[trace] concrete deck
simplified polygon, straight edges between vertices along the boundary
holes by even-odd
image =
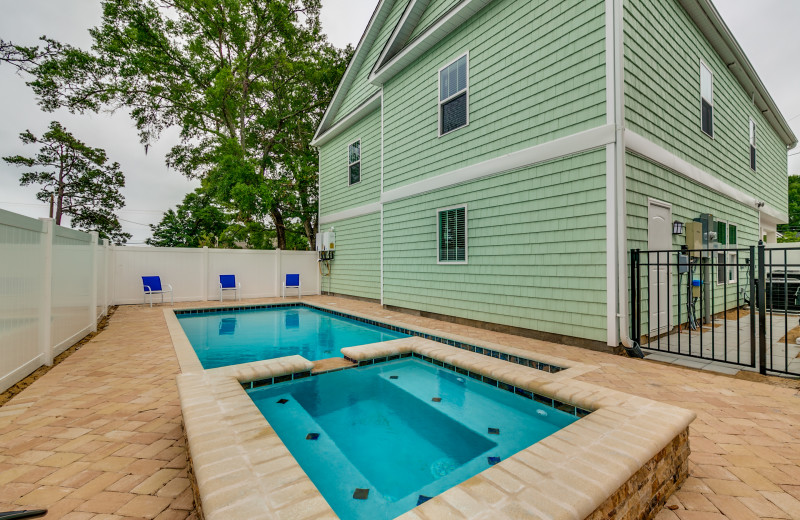
[[[185,444],[174,376],[180,371],[160,307],[126,306],[117,310],[107,329],[0,409],[0,511],[49,507],[49,517],[74,520],[134,518],[184,519],[196,517],[186,474]],[[444,334],[457,334],[600,366],[575,378],[692,410],[699,416],[690,427],[690,478],[668,503],[658,520],[697,520],[773,518],[800,518],[800,393],[797,387],[774,386],[493,332],[387,311],[374,304],[332,297],[312,297],[312,301],[406,325],[440,330]]]

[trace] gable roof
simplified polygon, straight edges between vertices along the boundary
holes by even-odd
[[[321,136],[334,124],[335,117],[345,98],[348,91],[352,85],[359,70],[363,64],[370,49],[374,44],[379,32],[396,0],[380,0],[376,7],[339,84],[322,118],[311,144],[316,145]]]

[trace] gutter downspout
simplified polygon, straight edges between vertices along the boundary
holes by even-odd
[[[616,210],[617,271],[616,275],[618,295],[618,306],[617,311],[619,339],[626,351],[633,357],[644,357],[637,342],[629,337],[628,311],[629,301],[628,294],[627,227],[626,186],[625,159],[626,152],[625,139],[624,100],[623,91],[624,87],[623,8],[623,0],[612,0],[613,5],[614,71],[614,118],[615,132],[614,155]]]

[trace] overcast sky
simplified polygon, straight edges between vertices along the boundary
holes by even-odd
[[[104,148],[112,161],[118,161],[126,175],[126,206],[120,213],[124,230],[132,234],[131,244],[141,244],[150,234],[147,224],[158,222],[163,212],[179,203],[186,194],[200,184],[164,167],[164,156],[176,141],[177,132],[167,132],[146,154],[139,144],[135,128],[126,113],[75,116],[67,112],[45,113],[40,111],[30,90],[10,66],[0,66],[0,156],[34,153],[21,145],[17,134],[27,129],[40,136],[52,120],[59,120],[77,137],[91,146]],[[788,0],[716,0],[715,5],[744,50],[796,134],[800,136],[800,68],[797,64],[800,53],[800,31],[796,28],[800,18],[800,2]],[[100,23],[99,0],[27,0],[23,2],[8,2],[0,21],[0,39],[34,45],[38,36],[45,34],[58,40],[85,48],[90,44],[87,29]],[[378,0],[323,0],[322,25],[330,40],[335,46],[356,45]],[[18,182],[22,170],[0,161],[0,208],[34,217],[47,216],[48,208],[35,199],[36,188],[21,188]],[[789,160],[789,174],[800,174],[800,146]]]

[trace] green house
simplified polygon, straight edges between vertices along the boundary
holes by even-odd
[[[776,224],[787,222],[787,151],[797,139],[710,0],[380,0],[312,143],[320,152],[320,231],[335,231],[335,256],[322,291],[378,301],[388,308],[547,339],[600,348],[618,345],[628,335],[628,253],[631,248],[672,249],[684,244],[685,237],[672,234],[672,221],[688,221],[712,213],[727,244],[752,245],[762,236],[774,240]]]

